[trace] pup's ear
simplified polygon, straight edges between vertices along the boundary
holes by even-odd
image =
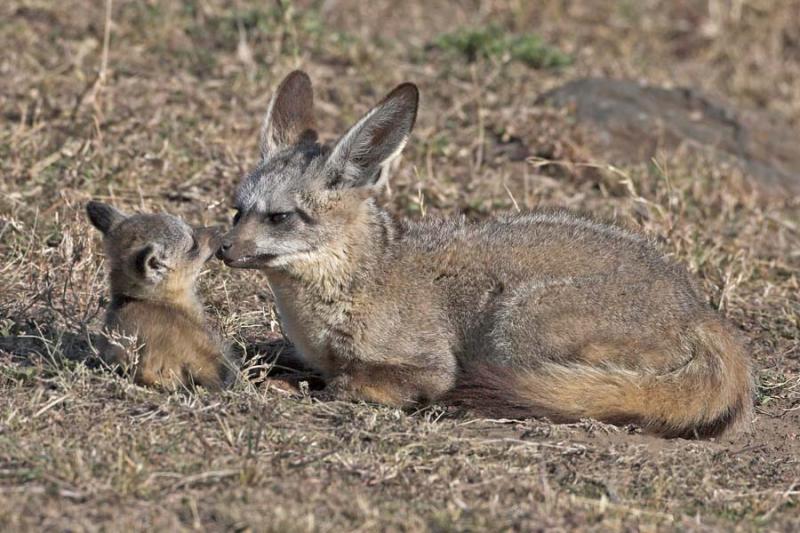
[[[154,244],[148,244],[139,251],[135,257],[135,263],[137,271],[141,274],[143,278],[152,283],[157,283],[163,280],[170,268],[168,259],[161,246]]]
[[[384,183],[387,176],[386,169],[394,158],[400,154],[407,141],[415,122],[419,98],[418,88],[413,83],[404,83],[395,88],[378,105],[373,108],[342,137],[333,149],[327,161],[325,170],[331,188],[365,187],[379,187]]]
[[[310,78],[305,72],[298,70],[292,72],[281,82],[271,100],[261,130],[261,152],[262,158],[267,158],[271,153],[282,148],[309,142],[314,143],[317,138],[313,109],[313,91]]]
[[[85,208],[89,219],[93,226],[94,226],[104,234],[108,233],[113,227],[126,218],[126,216],[110,205],[96,201],[90,201]]]

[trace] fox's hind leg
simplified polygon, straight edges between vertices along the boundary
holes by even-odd
[[[534,368],[540,363],[552,362],[585,364],[599,367],[610,366],[656,373],[670,370],[686,362],[691,353],[683,338],[694,313],[700,312],[689,303],[680,301],[667,291],[660,291],[657,283],[609,283],[602,280],[566,278],[544,282],[540,281],[521,287],[500,306],[483,356],[495,363],[513,368]]]

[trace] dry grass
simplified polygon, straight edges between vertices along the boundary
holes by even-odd
[[[451,530],[559,528],[797,530],[800,495],[800,207],[796,198],[763,206],[748,194],[744,177],[713,163],[666,153],[651,165],[611,170],[586,159],[565,115],[533,106],[539,92],[580,76],[604,74],[698,87],[740,106],[766,109],[800,125],[800,3],[763,0],[543,2],[489,0],[446,3],[336,0],[309,3],[116,1],[108,19],[100,2],[11,0],[0,4],[0,175],[0,396],[0,529]],[[479,219],[503,210],[553,204],[598,213],[657,236],[700,277],[710,301],[749,335],[760,378],[757,431],[730,442],[663,441],[588,421],[574,426],[485,420],[437,408],[408,413],[376,406],[289,399],[259,384],[259,370],[226,394],[164,394],[142,389],[91,363],[92,343],[106,295],[97,238],[84,219],[81,206],[90,198],[105,198],[128,210],[168,210],[197,223],[226,223],[232,189],[256,156],[256,132],[271,89],[282,75],[297,65],[309,71],[317,86],[319,122],[331,139],[396,83],[413,79],[424,95],[418,126],[384,201],[399,215],[416,217],[460,213]],[[213,265],[202,281],[210,312],[250,365],[262,364],[284,348],[263,278]],[[496,48],[473,61],[434,44],[454,29],[491,27],[515,36],[531,32],[572,59],[560,68],[537,70]]]

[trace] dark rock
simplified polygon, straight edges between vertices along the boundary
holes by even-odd
[[[755,191],[769,198],[783,198],[800,194],[800,134],[783,121],[762,112],[737,112],[704,96],[693,89],[666,89],[638,84],[634,82],[606,79],[583,79],[575,81],[541,95],[537,103],[569,109],[588,140],[592,155],[614,165],[649,162],[658,149],[686,148],[700,150],[720,160],[737,165],[750,178]]]

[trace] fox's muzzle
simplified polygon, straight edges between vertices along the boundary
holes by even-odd
[[[234,268],[263,268],[275,256],[268,254],[259,253],[253,241],[237,238],[236,229],[234,229],[223,238],[216,257],[220,259],[228,266]]]
[[[221,259],[228,266],[234,268],[250,268],[255,269],[267,267],[268,263],[276,256],[270,254],[248,255],[243,255],[237,256],[230,253],[230,246],[227,251],[224,243],[217,253],[217,258]]]

